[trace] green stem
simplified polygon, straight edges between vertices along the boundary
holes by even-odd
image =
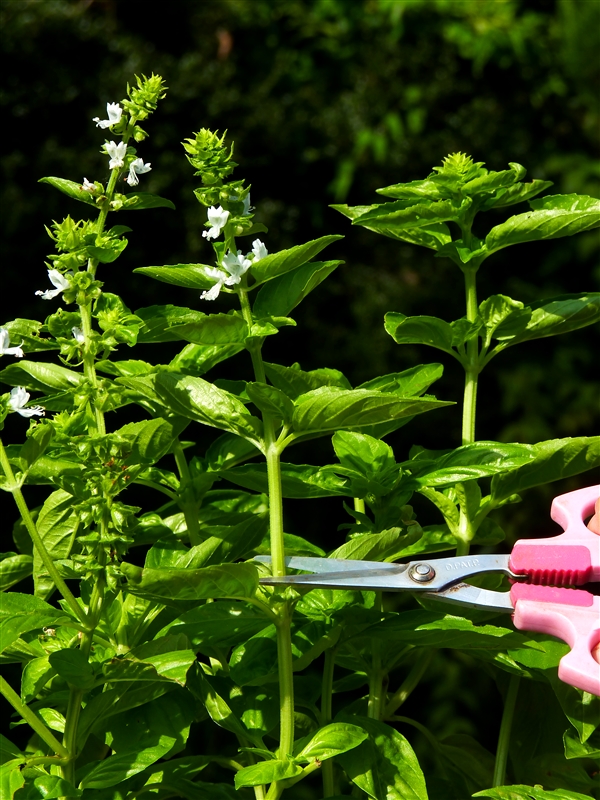
[[[464,391],[462,428],[462,445],[469,444],[475,441],[475,429],[478,376],[480,371],[479,360],[478,337],[473,337],[466,344],[465,386]],[[476,271],[472,269],[465,269],[466,318],[470,321],[475,321],[478,311],[476,281]]]
[[[181,489],[178,504],[183,512],[190,540],[190,544],[193,546],[200,544],[201,540],[197,506],[194,495],[191,475],[186,457],[181,442],[177,439],[174,445],[173,453],[180,476],[181,482]]]
[[[74,785],[75,781],[76,744],[78,723],[81,711],[81,706],[84,693],[82,690],[71,687],[70,690],[65,722],[65,728],[63,738],[63,744],[65,748],[71,755],[71,760],[66,764],[61,767],[62,777]]]
[[[281,453],[281,445],[277,442],[275,422],[271,415],[263,412],[264,440],[264,450],[267,466],[269,502],[270,536],[272,572],[276,576],[286,575],[283,521],[283,510],[280,457]],[[282,758],[292,753],[294,740],[294,693],[291,642],[291,605],[285,601],[278,607],[277,638],[279,689],[280,697],[280,736],[279,754]],[[256,381],[266,383],[266,376],[261,354],[262,340],[256,340],[248,345]],[[245,285],[243,282],[237,290],[244,319],[250,330],[253,322],[252,313]],[[271,786],[267,795],[269,799],[279,797],[283,789],[280,781]]]
[[[372,656],[371,667],[369,671],[369,688],[368,711],[368,717],[373,719],[380,720],[384,702],[383,691],[383,673],[381,661],[381,640],[375,637],[372,641]],[[377,592],[375,606],[380,612],[382,607],[382,597],[381,592]]]
[[[23,704],[19,696],[2,676],[0,676],[0,690],[3,695],[13,707],[26,721],[30,726],[51,749],[59,756],[65,759],[70,759],[70,752],[58,741],[42,721],[27,705]]]
[[[326,726],[331,722],[332,714],[332,689],[335,661],[335,650],[331,648],[325,651],[325,656],[322,680],[321,703],[321,726]],[[323,798],[332,797],[336,794],[335,789],[334,780],[333,759],[328,759],[322,764],[323,794]]]
[[[511,735],[511,731],[517,696],[521,678],[519,675],[511,675],[508,689],[505,701],[496,754],[492,787],[502,786],[504,783]]]
[[[434,649],[425,649],[418,654],[414,665],[405,679],[388,703],[386,707],[384,717],[387,718],[393,714],[406,700],[419,683],[432,660],[434,653]]]
[[[83,367],[85,376],[97,392],[99,387],[97,375],[95,368],[95,358],[91,348],[92,327],[91,314],[91,301],[87,303],[79,306],[82,323],[82,330],[84,338],[83,351]],[[106,427],[103,413],[94,403],[95,429],[93,432],[102,435],[106,435]]]
[[[363,514],[365,513],[365,503],[364,499],[356,497],[353,498],[354,504],[354,510]]]
[[[45,547],[27,505],[24,497],[17,483],[1,439],[0,440],[0,462],[8,483],[7,489],[12,493],[26,528],[37,551],[44,565],[56,586],[76,617],[85,625],[87,622],[85,613],[60,575],[54,562]]]

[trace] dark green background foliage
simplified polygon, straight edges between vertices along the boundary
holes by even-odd
[[[259,220],[269,227],[268,247],[273,250],[333,232],[347,235],[330,258],[345,258],[346,264],[305,307],[303,325],[309,335],[302,367],[336,366],[355,383],[426,359],[422,348],[397,348],[381,326],[386,310],[456,317],[463,297],[448,290],[458,276],[452,263],[353,228],[326,206],[331,202],[376,203],[375,187],[422,177],[449,152],[462,150],[496,170],[515,160],[528,167],[529,176],[554,181],[553,192],[598,195],[600,176],[598,168],[600,4],[583,0],[523,2],[516,0],[288,0],[284,3],[267,0],[175,0],[165,9],[141,3],[103,0],[4,3],[2,7],[3,90],[2,202],[5,230],[3,296],[28,316],[34,288],[44,284],[43,258],[49,247],[42,224],[65,213],[62,196],[34,184],[44,174],[103,179],[104,160],[97,153],[97,132],[90,121],[136,72],[163,74],[170,88],[143,155],[154,167],[144,186],[176,202],[178,215],[159,210],[139,218],[121,269],[139,265],[150,244],[156,264],[201,261],[209,246],[201,239],[201,211],[192,195],[192,177],[178,142],[193,128],[227,129],[236,146],[236,157],[251,184]],[[593,373],[593,333],[588,329],[559,343],[554,340],[524,348],[499,365],[498,384],[483,383],[479,436],[526,441],[589,433],[598,384]],[[521,249],[519,256],[504,252],[493,259],[494,289],[523,301],[593,288],[592,269],[598,254],[598,233]],[[136,275],[123,293],[132,308],[161,301],[163,287]],[[423,424],[423,444],[434,447],[455,445],[441,412],[438,426]],[[450,366],[437,394],[449,399],[460,397],[460,374]],[[172,302],[197,305],[195,293],[182,289]],[[285,348],[294,331],[288,330],[273,347]]]

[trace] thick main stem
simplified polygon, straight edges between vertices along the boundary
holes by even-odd
[[[369,684],[368,717],[380,721],[384,704],[383,685],[383,674],[381,656],[381,640],[377,638],[372,638],[372,656],[371,669],[369,675]],[[375,606],[380,612],[382,608],[382,599],[381,592],[377,592],[376,596]]]
[[[521,678],[519,675],[511,675],[508,689],[505,701],[496,754],[492,787],[504,785],[510,741],[512,725],[516,703],[517,696]]]
[[[465,367],[465,382],[463,408],[462,433],[462,445],[469,444],[475,441],[476,400],[479,370],[479,354],[477,337],[473,337],[466,344],[467,361]],[[475,321],[478,310],[476,284],[476,269],[466,269],[464,273],[465,277],[466,311],[467,320],[471,322]]]
[[[264,439],[264,450],[266,458],[268,480],[271,554],[273,575],[278,576],[285,576],[285,556],[280,456],[281,452],[276,436],[275,421],[269,413],[263,413]],[[291,642],[291,605],[284,601],[276,610],[279,619],[276,624],[278,656],[278,669],[280,700],[280,737],[279,756],[284,757],[292,753],[294,740],[294,693]],[[266,383],[266,377],[262,359],[260,341],[255,341],[248,347],[251,357],[256,381]],[[252,324],[252,314],[246,290],[243,284],[238,291],[243,317],[250,330]],[[268,797],[278,797],[283,788],[277,783],[270,788]]]
[[[325,656],[322,680],[321,705],[321,725],[326,726],[331,722],[332,714],[332,689],[335,661],[335,652],[333,647],[325,651]],[[333,759],[326,759],[322,765],[323,797],[325,798],[334,796],[336,794],[334,780]]]
[[[181,480],[181,495],[179,500],[179,504],[184,516],[190,540],[190,543],[193,547],[201,542],[197,505],[194,495],[191,476],[187,460],[180,442],[177,438],[174,445],[173,452]]]

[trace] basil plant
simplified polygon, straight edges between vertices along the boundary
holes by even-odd
[[[269,360],[269,339],[295,322],[297,306],[340,266],[333,234],[274,253],[245,181],[234,177],[233,145],[206,128],[185,139],[182,151],[195,173],[207,262],[135,267],[140,280],[156,280],[197,293],[194,309],[168,303],[130,310],[119,295],[118,272],[111,266],[124,252],[136,210],[175,208],[170,201],[142,190],[152,165],[144,161],[145,124],[167,91],[161,76],[137,77],[122,101],[107,104],[107,119],[94,118],[103,145],[97,180],[50,177],[41,180],[66,195],[67,217],[47,228],[54,250],[35,277],[41,319],[10,319],[1,326],[1,488],[14,498],[15,520],[5,519],[2,564],[0,690],[14,711],[2,737],[1,796],[18,800],[77,798],[88,800],[364,797],[379,800],[461,800],[470,796],[517,800],[582,800],[598,789],[599,700],[557,681],[556,666],[567,646],[548,636],[516,632],[508,618],[405,595],[392,601],[376,592],[272,587],[258,583],[262,574],[285,575],[287,555],[390,561],[444,551],[467,555],[472,547],[501,548],[504,534],[493,513],[531,488],[580,474],[583,486],[600,460],[600,436],[579,437],[525,444],[476,440],[476,404],[479,375],[504,349],[581,328],[600,319],[600,295],[590,292],[524,303],[503,295],[477,298],[477,272],[496,251],[519,244],[572,235],[600,226],[600,202],[587,196],[545,194],[550,182],[526,179],[519,163],[496,173],[460,153],[451,155],[425,179],[386,187],[380,205],[334,206],[354,224],[452,260],[464,278],[466,315],[453,321],[390,310],[383,324],[397,344],[426,344],[463,365],[462,443],[453,450],[395,452],[385,438],[418,415],[453,405],[428,393],[444,368],[436,361],[352,385],[340,371],[323,366],[306,372],[290,356],[283,365]],[[428,675],[441,680],[449,665],[464,683],[475,669],[491,677],[503,698],[504,712],[488,722],[498,733],[495,753],[481,745],[477,733],[437,731]],[[328,554],[310,536],[286,533],[286,501],[337,498],[346,542]],[[319,438],[331,440],[330,464],[300,464],[294,458],[294,444]],[[486,228],[487,212],[515,205],[520,213]],[[223,379],[218,368],[228,359],[252,380]],[[173,356],[166,364],[148,356],[154,343]],[[234,310],[220,311],[224,294],[234,295]],[[410,503],[420,495],[421,520]],[[252,559],[270,555],[270,565]]]

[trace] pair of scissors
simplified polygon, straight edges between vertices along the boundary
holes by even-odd
[[[285,559],[287,568],[313,573],[262,577],[259,582],[264,585],[338,589],[419,592],[425,596],[469,607],[512,613],[516,629],[550,634],[566,642],[571,649],[560,661],[558,675],[563,682],[600,697],[600,664],[594,658],[593,651],[600,642],[600,597],[582,589],[566,588],[600,581],[600,537],[585,527],[585,521],[592,513],[600,492],[600,486],[592,486],[556,497],[551,505],[551,518],[563,528],[563,534],[546,539],[518,540],[509,555],[481,555],[413,561],[405,564],[397,563],[292,556]],[[476,574],[504,572],[513,582],[508,592],[485,590],[463,582]],[[270,563],[270,556],[256,556],[255,561]]]

